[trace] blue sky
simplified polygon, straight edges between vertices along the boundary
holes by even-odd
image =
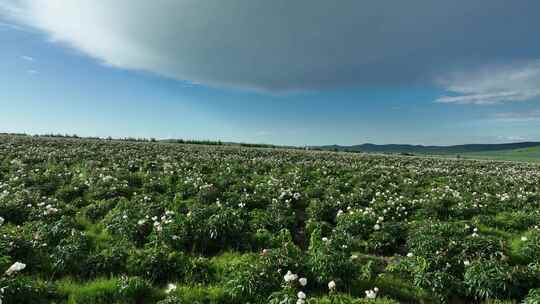
[[[455,41],[463,29],[447,29],[445,24],[434,25],[434,33],[422,32],[423,25],[414,26],[405,33],[415,39],[400,52],[387,51],[395,42],[396,36],[380,34],[380,28],[400,25],[380,23],[377,36],[367,29],[349,34],[365,42],[334,41],[332,37],[362,24],[335,25],[340,18],[315,13],[327,8],[317,7],[291,14],[291,20],[285,19],[259,32],[236,34],[246,26],[229,28],[215,37],[210,35],[224,25],[215,23],[207,7],[193,8],[193,14],[208,17],[206,22],[198,26],[182,23],[177,26],[153,24],[131,33],[144,8],[134,12],[114,5],[123,1],[113,1],[91,13],[92,7],[68,7],[78,2],[45,1],[21,2],[16,6],[0,0],[0,84],[0,132],[71,133],[87,136],[186,138],[296,145],[388,143],[435,144],[488,143],[533,140],[540,140],[540,45],[526,29],[532,25],[517,19],[511,26],[500,29],[488,25],[497,23],[489,18],[474,21],[480,29],[462,41]],[[307,15],[337,27],[320,37],[312,33],[299,18]],[[487,36],[494,47],[505,44],[496,52],[485,48],[485,42],[471,41],[497,31],[497,39]],[[103,22],[108,32],[100,32],[84,23],[97,24],[93,17]],[[389,5],[376,8],[382,16],[397,14]],[[75,19],[70,9],[80,9],[92,17]],[[464,44],[452,50],[438,48],[450,42]],[[273,8],[265,7],[270,21],[279,17]],[[233,3],[249,12],[248,2],[238,0]],[[255,28],[258,21],[248,16],[241,24],[252,23]],[[438,11],[434,11],[424,22],[435,22]],[[495,6],[492,14],[511,14],[513,9],[497,11]],[[171,37],[181,37],[186,42],[172,44]],[[517,1],[521,10],[534,2]],[[153,19],[167,13],[156,10]],[[363,19],[353,13],[350,20]],[[183,33],[180,27],[193,28]],[[357,52],[362,52],[362,60],[357,59]],[[335,43],[335,47],[327,47],[327,42]],[[469,14],[477,9],[466,7]],[[275,27],[285,22],[289,27]],[[173,21],[181,16],[168,16]],[[111,21],[103,17],[110,13]]]

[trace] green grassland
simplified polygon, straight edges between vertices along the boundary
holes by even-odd
[[[383,145],[367,144],[351,146],[338,146],[338,145],[314,147],[314,149],[329,151],[339,151],[355,153],[367,153],[416,156],[433,156],[451,158],[480,159],[489,160],[512,161],[535,162],[540,162],[540,143],[536,142],[520,142],[518,143],[492,144],[470,144],[450,146],[424,146],[420,145],[394,144]]]
[[[467,153],[461,154],[462,157],[472,159],[485,159],[492,160],[515,161],[531,162],[540,163],[540,147],[532,147],[528,148],[507,150],[491,151],[479,152]]]

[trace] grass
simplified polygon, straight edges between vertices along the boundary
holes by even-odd
[[[66,300],[65,304],[126,304],[145,303],[149,301],[153,302],[164,297],[163,291],[156,289],[145,283],[143,285],[141,279],[131,280],[131,283],[122,285],[119,278],[112,277],[110,278],[99,278],[91,281],[83,282],[76,281],[70,278],[66,278],[60,281],[57,286],[57,290],[60,296]]]
[[[186,304],[191,303],[219,304],[233,303],[232,299],[225,291],[222,287],[212,286],[178,286],[174,291],[170,293],[171,296],[175,296],[181,304],[186,303]]]
[[[540,163],[540,147],[532,147],[531,148],[515,149],[511,150],[491,151],[481,152],[465,153],[459,155],[462,157],[468,159],[482,159],[493,160],[516,161],[531,162]]]
[[[69,279],[62,281],[58,286],[58,291],[67,298],[67,304],[107,304],[116,302],[117,294],[117,286],[118,282],[117,279],[111,278],[109,279],[97,279],[93,281],[82,284],[76,282]]]

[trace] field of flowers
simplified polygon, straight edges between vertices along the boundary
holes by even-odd
[[[212,303],[328,304],[333,303],[540,303],[540,167],[534,164],[371,155],[293,150],[96,140],[37,138],[26,136],[0,136],[0,304],[37,303]]]

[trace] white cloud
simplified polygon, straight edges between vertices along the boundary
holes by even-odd
[[[505,102],[524,101],[540,98],[540,60],[533,60],[531,61],[511,64],[490,66],[481,68],[473,71],[454,73],[444,78],[439,79],[438,82],[444,89],[454,94],[451,96],[442,96],[435,100],[439,103],[468,104],[476,104],[480,105],[501,103]]]
[[[497,141],[500,142],[504,143],[515,142],[520,142],[533,141],[533,139],[529,137],[521,136],[517,135],[519,136],[497,136]]]
[[[174,0],[137,1],[129,0],[0,0],[0,13],[8,22],[42,31],[54,42],[69,46],[108,65],[120,68],[146,71],[184,81],[208,85],[270,90],[297,90],[330,88],[352,85],[367,85],[388,86],[432,81],[433,70],[466,64],[474,53],[485,63],[507,55],[529,58],[540,51],[536,29],[540,28],[539,1],[523,0],[508,5],[507,0],[465,0],[443,1],[417,0],[402,1],[386,0],[369,1],[347,0],[336,1],[320,0],[230,0],[226,1]]]
[[[39,71],[31,69],[26,71],[28,72],[27,73],[31,75],[34,75],[39,74]]]
[[[520,122],[535,121],[539,121],[540,119],[540,110],[528,110],[530,111],[512,112],[503,112],[494,114],[493,117],[494,119],[507,122]]]
[[[35,60],[33,57],[24,55],[20,57],[21,59],[32,62]]]
[[[15,30],[20,31],[24,31],[23,27],[8,23],[4,22],[0,22],[0,29]],[[1,5],[0,8],[1,9],[2,9]]]

